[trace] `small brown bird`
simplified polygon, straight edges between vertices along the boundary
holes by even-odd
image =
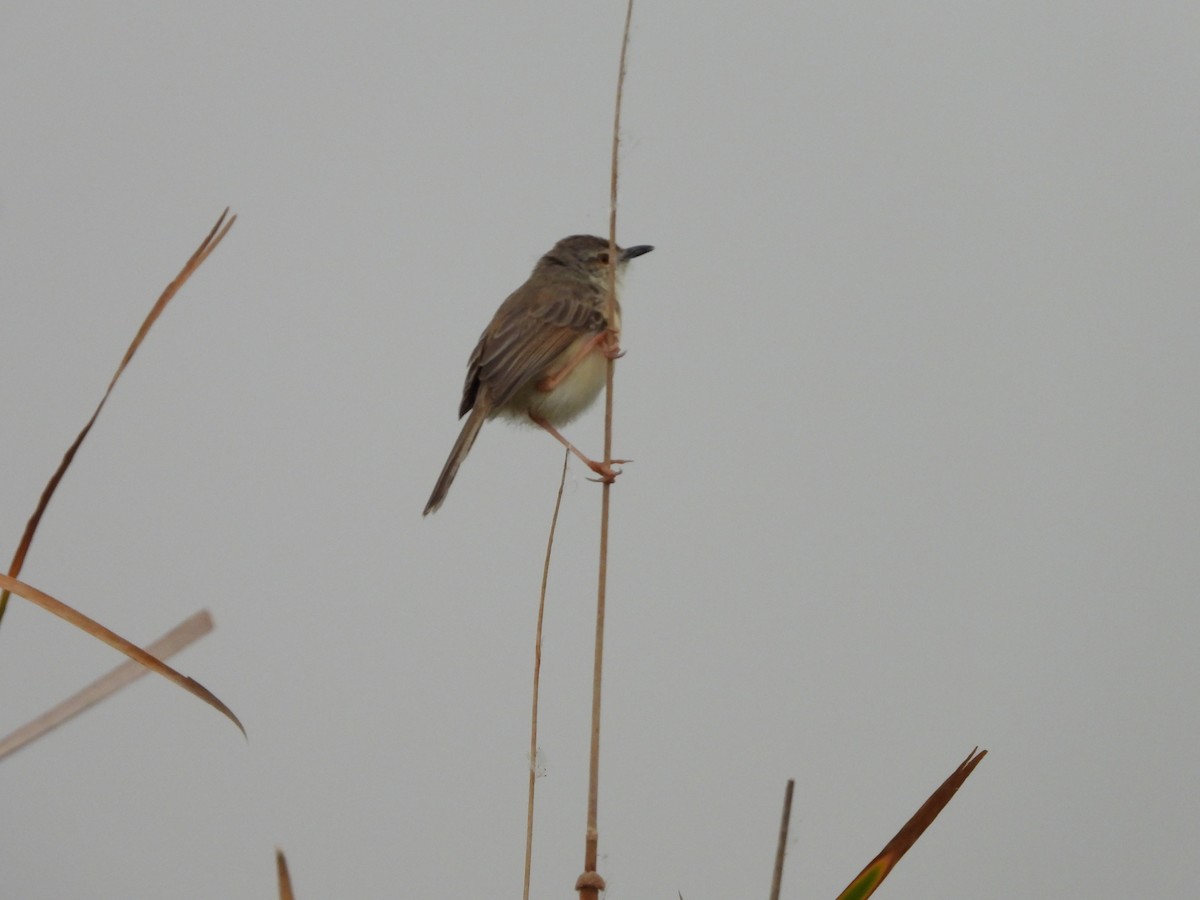
[[[598,236],[577,235],[562,239],[538,261],[529,279],[502,303],[471,354],[459,412],[460,418],[470,412],[423,512],[427,515],[440,507],[460,466],[470,450],[484,421],[501,414],[517,419],[530,420],[551,434],[608,483],[620,472],[607,464],[589,459],[566,440],[553,426],[567,424],[591,405],[607,381],[607,360],[619,356],[620,303],[613,299],[614,322],[606,319],[609,290],[609,241]],[[618,279],[629,260],[653,250],[651,245],[640,245],[616,250]]]

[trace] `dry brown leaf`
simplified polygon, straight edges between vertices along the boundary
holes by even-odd
[[[0,588],[23,597],[113,647],[147,668],[166,678],[219,711],[233,722],[246,737],[246,731],[237,716],[218,698],[198,682],[181,674],[148,652],[59,600],[33,587],[7,575],[0,575]]]
[[[933,793],[893,838],[839,896],[838,900],[864,900],[871,895],[904,855],[946,806],[987,752],[976,748]]]
[[[8,574],[14,578],[20,575],[26,556],[43,514],[76,453],[94,424],[118,380],[151,327],[171,299],[222,240],[237,219],[236,214],[226,221],[229,211],[227,207],[205,239],[173,281],[164,290],[138,330],[93,414],[64,455],[62,460],[47,484],[27,525],[9,567]],[[6,589],[0,591],[0,621],[4,616],[10,592]]]

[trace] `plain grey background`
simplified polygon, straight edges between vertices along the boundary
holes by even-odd
[[[798,781],[785,897],[833,897],[977,743],[991,754],[880,892],[889,898],[1129,897],[1188,893],[1197,842],[1199,393],[1200,9],[1194,2],[648,3],[638,3],[627,85],[619,240],[658,246],[631,266],[616,392],[616,455],[634,458],[614,492],[601,801],[601,869],[613,898],[766,896],[785,779]],[[620,3],[15,3],[0,12],[0,278],[3,344],[0,551],[7,559],[51,470],[94,406],[145,312],[228,203],[240,217],[230,236],[157,323],[50,507],[22,577],[143,643],[205,607],[218,629],[175,661],[229,703],[248,725],[249,745],[213,711],[159,679],[147,679],[1,765],[0,865],[8,898],[260,898],[274,896],[273,845],[286,849],[300,898],[519,895],[535,595],[561,453],[544,435],[495,423],[486,427],[440,514],[419,514],[452,440],[465,359],[494,308],[559,236],[606,230],[612,98],[623,9]],[[599,490],[571,466],[547,608],[535,897],[570,896],[582,860]],[[17,598],[0,630],[0,731],[13,729],[121,660],[109,649]],[[567,430],[584,449],[600,453],[602,417],[594,411]]]

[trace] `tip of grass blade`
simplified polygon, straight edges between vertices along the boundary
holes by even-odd
[[[68,449],[44,489],[30,518],[10,564],[7,574],[14,578],[19,576],[29,549],[42,517],[59,484],[98,417],[117,382],[151,327],[178,290],[219,244],[237,219],[236,214],[226,221],[230,207],[226,207],[218,221],[172,282],[166,287],[145,318],[117,368],[106,390],[92,415]],[[0,590],[0,621],[3,620],[10,594],[9,589]]]
[[[839,896],[837,900],[864,900],[869,897],[944,808],[974,769],[987,753],[976,746],[968,756],[956,769],[931,795],[885,847],[859,874]]]
[[[285,856],[281,848],[276,847],[276,866],[280,900],[294,900],[290,876]]]
[[[123,653],[130,658],[179,686],[219,711],[235,724],[248,741],[248,736],[245,728],[232,710],[200,683],[178,672],[144,649],[124,638],[70,606],[43,592],[10,576],[0,574],[0,587],[26,599]]]

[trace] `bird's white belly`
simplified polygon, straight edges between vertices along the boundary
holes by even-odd
[[[605,386],[607,377],[607,357],[597,349],[589,353],[552,391],[543,391],[536,388],[538,379],[522,388],[502,412],[515,418],[525,418],[530,412],[545,419],[555,426],[565,425],[590,407]],[[558,359],[546,372],[551,375],[569,362],[578,351],[573,347]]]

